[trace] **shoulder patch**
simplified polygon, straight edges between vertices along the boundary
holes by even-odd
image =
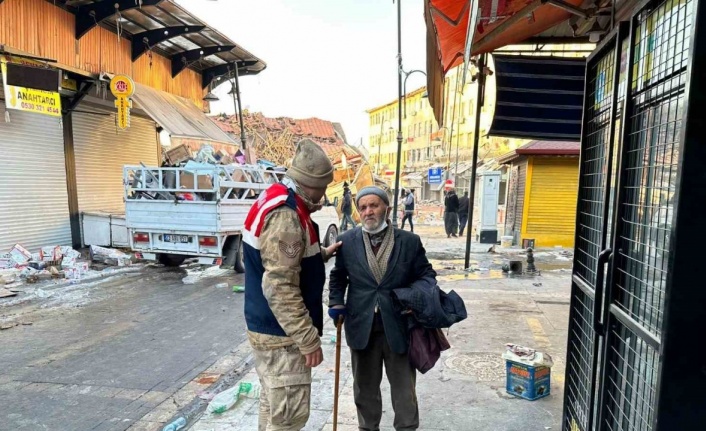
[[[302,250],[302,246],[301,241],[289,241],[279,240],[279,248],[281,255],[289,259],[293,259],[297,257]]]

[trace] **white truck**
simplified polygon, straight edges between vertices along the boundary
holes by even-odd
[[[234,267],[238,273],[244,272],[242,234],[247,213],[260,192],[282,179],[284,172],[252,166],[196,164],[179,168],[161,168],[141,166],[125,166],[123,174],[125,193],[125,215],[130,246],[138,258],[146,260],[156,260],[168,266],[178,266],[190,257],[198,258],[199,263]],[[338,215],[335,207],[329,205],[311,215],[319,230],[319,238],[324,246],[332,245],[338,234]]]

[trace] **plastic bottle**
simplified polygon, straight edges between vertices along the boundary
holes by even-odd
[[[260,389],[259,384],[255,384],[246,382],[241,382],[237,385],[216,395],[208,406],[208,411],[215,414],[220,414],[228,410],[233,407],[241,396],[255,399],[259,398]]]
[[[184,417],[180,417],[171,423],[165,426],[162,431],[176,431],[181,429],[185,427],[187,422],[185,418]]]

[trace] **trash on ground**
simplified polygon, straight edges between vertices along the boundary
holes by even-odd
[[[243,293],[245,291],[245,287],[243,286],[242,286],[237,285],[233,286],[233,292],[239,293]]]
[[[112,266],[128,266],[132,264],[131,258],[129,255],[119,250],[91,245],[90,248],[90,256],[92,261],[99,262]]]
[[[259,399],[260,389],[259,383],[240,382],[239,384],[216,395],[208,406],[208,412],[216,414],[221,414],[228,410],[236,404],[240,397],[245,397],[255,399]]]
[[[553,364],[552,358],[548,355],[530,348],[513,344],[506,344],[506,350],[502,356],[506,361],[506,390],[509,394],[529,400],[535,400],[550,395],[551,383],[551,368]]]
[[[19,244],[16,244],[9,252],[10,259],[17,265],[24,265],[28,263],[32,258],[32,253]]]
[[[330,339],[330,341],[332,344],[336,344],[337,342],[337,337],[336,335],[332,335]]]
[[[177,431],[184,428],[185,427],[187,422],[185,418],[183,417],[179,417],[179,418],[168,424],[161,430],[164,431]]]
[[[17,293],[3,287],[0,287],[0,298],[10,297],[18,295],[17,294]]]
[[[218,289],[225,288],[226,288],[228,287],[228,283],[219,283],[214,286],[214,287]]]

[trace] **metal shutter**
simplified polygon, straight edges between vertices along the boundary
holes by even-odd
[[[527,238],[535,238],[537,247],[573,246],[574,238],[576,214],[576,204],[578,184],[578,159],[535,158],[532,162],[530,200],[524,204],[529,205],[527,213],[526,230],[524,234]]]
[[[79,211],[104,211],[118,213],[124,213],[124,195],[122,179],[124,165],[136,165],[142,162],[148,166],[159,166],[160,155],[155,122],[150,120],[132,116],[128,130],[120,130],[116,126],[114,113],[99,114],[73,113],[73,124],[77,187]]]
[[[0,168],[0,254],[7,251],[17,242],[35,253],[39,247],[55,245],[71,245],[71,238],[63,136],[60,119],[43,115],[10,110],[10,123],[5,122],[5,103],[0,100],[0,152],[3,158]]]

